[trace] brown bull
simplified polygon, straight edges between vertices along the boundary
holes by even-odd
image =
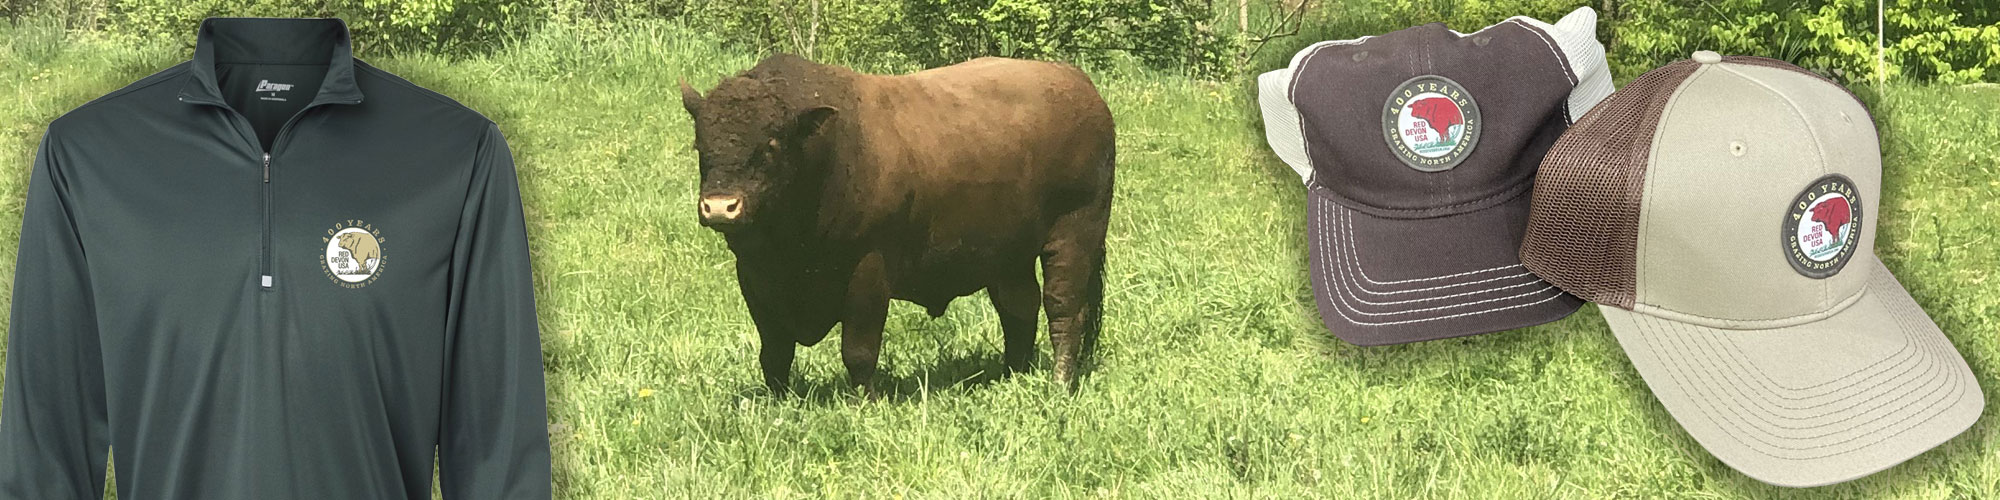
[[[796,346],[817,344],[836,322],[841,325],[841,353],[852,382],[868,390],[877,365],[889,299],[909,300],[940,316],[953,299],[986,289],[1000,318],[1008,371],[1026,370],[1032,360],[1039,308],[1047,308],[1057,379],[1069,384],[1093,349],[1100,326],[1105,240],[1113,189],[1115,136],[1112,114],[1087,76],[1070,65],[992,58],[902,76],[869,75],[780,54],[721,82],[706,98],[682,82],[683,105],[694,120],[701,181],[696,208],[702,224],[722,233],[735,255],[740,288],[762,340],[760,360],[766,384],[781,395],[786,389]],[[1045,282],[1036,283],[1037,259]]]

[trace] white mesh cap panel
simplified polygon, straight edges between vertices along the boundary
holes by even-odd
[[[1510,18],[1508,22],[1522,22],[1549,35],[1561,50],[1577,80],[1568,100],[1568,119],[1573,123],[1614,91],[1603,45],[1594,37],[1598,14],[1590,7],[1581,7],[1566,15],[1553,25],[1527,17]]]
[[[1280,158],[1301,177],[1302,183],[1311,183],[1313,171],[1303,131],[1303,124],[1292,98],[1292,93],[1298,90],[1293,76],[1295,71],[1320,49],[1330,46],[1358,44],[1373,37],[1364,36],[1356,39],[1323,41],[1312,44],[1294,55],[1288,67],[1262,74],[1258,77],[1260,106],[1265,121],[1267,141]]]
[[[1310,179],[1312,167],[1305,149],[1305,140],[1299,115],[1289,96],[1289,90],[1293,71],[1289,68],[1264,73],[1258,77],[1259,101],[1264,121],[1267,141],[1278,157],[1301,176],[1302,182]]]

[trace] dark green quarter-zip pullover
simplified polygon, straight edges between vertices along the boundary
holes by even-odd
[[[428,499],[435,455],[446,499],[548,498],[550,478],[544,385],[524,221],[511,154],[493,123],[455,102],[353,59],[345,25],[337,19],[211,19],[202,25],[194,58],[71,111],[51,124],[32,167],[16,272],[0,416],[0,499],[100,499],[108,456],[114,457],[118,497],[129,499]]]

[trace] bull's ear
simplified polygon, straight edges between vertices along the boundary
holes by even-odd
[[[698,116],[700,107],[704,100],[702,96],[683,79],[679,80],[679,87],[684,108],[688,113],[692,117]]]
[[[822,105],[800,111],[794,114],[793,122],[785,135],[795,141],[802,142],[820,129],[825,122],[837,113],[838,109],[831,106]]]

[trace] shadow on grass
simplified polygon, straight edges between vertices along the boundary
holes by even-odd
[[[1051,377],[1052,367],[1039,358],[1025,373],[1007,374],[1000,353],[985,351],[946,358],[936,363],[921,367],[909,374],[892,374],[887,370],[878,371],[875,382],[877,400],[897,404],[921,400],[934,395],[979,389],[1008,377]],[[868,400],[843,374],[832,377],[804,378],[795,374],[785,399],[798,401],[808,406],[822,407],[837,404],[853,404]],[[774,395],[762,384],[746,385],[731,394],[732,398],[768,398]]]

